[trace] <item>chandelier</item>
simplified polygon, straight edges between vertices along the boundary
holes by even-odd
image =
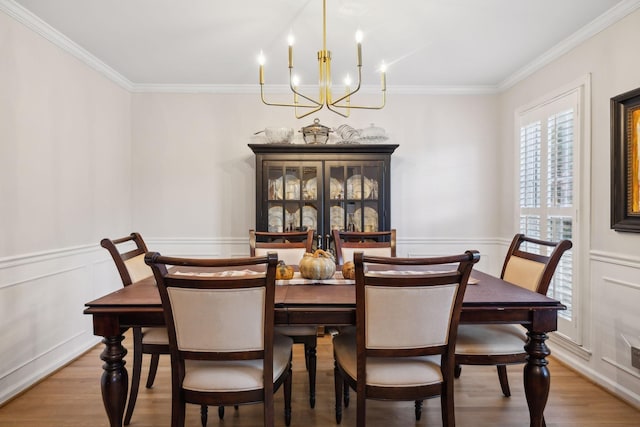
[[[323,0],[323,25],[322,50],[317,52],[319,71],[319,94],[315,99],[302,93],[299,89],[299,78],[294,74],[293,57],[293,35],[289,36],[288,58],[289,78],[289,86],[293,94],[293,103],[276,103],[267,101],[264,92],[264,64],[265,58],[262,51],[258,59],[259,65],[259,79],[262,103],[271,106],[294,107],[296,118],[302,118],[314,113],[325,107],[331,111],[344,117],[348,117],[352,109],[382,109],[386,102],[386,67],[383,63],[380,68],[381,74],[381,87],[382,97],[381,104],[377,106],[364,106],[351,104],[351,97],[360,90],[362,74],[362,50],[361,46],[362,34],[359,30],[356,34],[357,56],[357,71],[358,79],[355,88],[351,91],[351,82],[348,74],[345,80],[345,94],[334,101],[332,91],[331,64],[331,52],[326,49],[326,0]]]

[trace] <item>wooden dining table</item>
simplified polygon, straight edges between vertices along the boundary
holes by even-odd
[[[529,357],[524,368],[524,388],[530,416],[530,426],[541,427],[543,423],[543,414],[549,393],[550,375],[546,358],[551,353],[546,344],[547,333],[557,329],[557,312],[566,308],[558,301],[522,288],[480,271],[473,270],[464,298],[460,323],[506,323],[521,324],[528,329],[528,341],[524,347]],[[160,298],[154,278],[150,277],[86,303],[84,313],[93,316],[94,335],[103,336],[104,349],[99,357],[104,361],[101,385],[104,406],[112,427],[122,427],[128,387],[128,376],[125,358],[127,351],[122,344],[124,331],[135,326],[164,326],[165,322]],[[300,284],[295,281],[278,281],[275,294],[275,323],[282,325],[355,325],[355,286],[347,281],[337,280],[328,283]]]

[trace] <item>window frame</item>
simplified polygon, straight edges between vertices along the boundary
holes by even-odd
[[[574,167],[573,186],[573,225],[572,240],[573,244],[572,293],[573,317],[571,321],[558,317],[558,331],[552,334],[566,345],[577,347],[587,344],[584,340],[589,336],[585,332],[590,328],[588,316],[585,315],[590,303],[589,292],[590,285],[589,274],[588,250],[590,243],[590,206],[591,124],[591,104],[590,75],[588,74],[525,105],[515,109],[514,113],[513,146],[514,161],[513,188],[514,193],[513,214],[514,234],[520,231],[520,213],[526,214],[527,210],[521,212],[520,203],[520,150],[521,124],[524,117],[534,112],[568,96],[576,96],[574,119],[575,127],[573,154]],[[540,160],[546,163],[548,158],[544,157]],[[546,227],[546,221],[541,224],[541,227]],[[541,200],[542,204],[546,206],[546,200]],[[546,125],[542,128],[546,130]]]

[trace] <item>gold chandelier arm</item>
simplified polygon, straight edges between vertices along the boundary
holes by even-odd
[[[334,104],[326,104],[327,108],[331,111],[341,116],[346,118],[349,117],[350,113],[350,110],[347,110],[347,113],[343,113],[340,111],[336,110],[333,108]],[[337,106],[335,107],[344,108],[350,108],[347,106],[343,107],[341,106]]]
[[[385,107],[386,101],[386,90],[382,90],[382,101],[380,105],[376,106],[368,106],[346,105],[338,105],[334,103],[330,105],[337,108],[348,109],[358,109],[379,110]],[[334,111],[336,110],[331,110]]]
[[[334,101],[327,105],[337,106],[341,101],[347,99],[347,102],[349,102],[349,98],[360,90],[361,86],[361,66],[358,66],[358,79],[356,88],[354,90],[347,93],[346,94],[335,101]]]
[[[266,100],[263,88],[264,86],[265,85],[261,85],[261,98],[262,102],[266,105],[273,106],[294,107],[307,108],[317,108],[318,104],[311,100],[315,104],[311,105],[306,104],[284,103],[277,103],[271,102]]]
[[[303,114],[299,115],[298,111],[297,110],[297,106],[295,109],[295,115],[297,119],[303,118],[308,116],[322,109],[323,108],[323,104],[321,104],[314,109]]]
[[[294,94],[294,105],[298,105],[296,97],[296,95],[301,97],[313,104],[314,105],[299,105],[301,107],[310,108],[314,108],[318,107],[322,108],[322,102],[313,99],[305,95],[297,90],[297,86],[293,86],[293,67],[290,67],[289,85],[291,90]]]
[[[358,66],[358,83],[356,89],[352,91],[330,104],[331,107],[339,108],[348,110],[352,108],[355,109],[363,109],[378,110],[383,108],[386,104],[386,77],[383,72],[381,77],[382,91],[382,103],[377,106],[364,106],[352,105],[350,102],[350,97],[361,89],[361,68],[362,67]],[[347,105],[340,105],[339,103],[346,99],[347,101]],[[329,109],[334,112],[340,113],[332,109],[327,105]]]

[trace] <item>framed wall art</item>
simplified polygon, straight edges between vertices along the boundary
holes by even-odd
[[[640,232],[640,88],[639,88],[611,98],[611,228],[617,231],[634,232]]]

